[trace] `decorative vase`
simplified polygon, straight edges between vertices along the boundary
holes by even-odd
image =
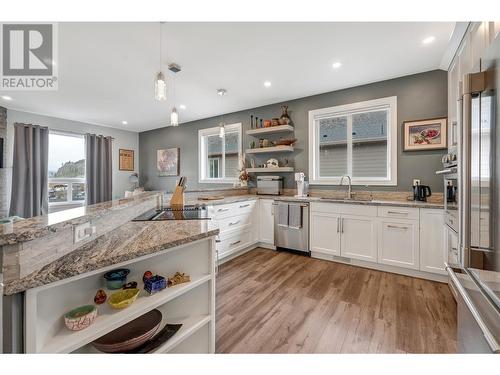
[[[247,180],[240,180],[240,186],[243,187],[247,187],[248,185],[248,184]]]
[[[288,106],[281,106],[282,114],[279,120],[280,124],[283,125],[288,125],[291,121],[287,111],[288,111]]]

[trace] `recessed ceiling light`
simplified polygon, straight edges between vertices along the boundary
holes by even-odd
[[[343,65],[339,62],[335,62],[332,64],[332,68],[336,69],[342,66]]]
[[[426,38],[421,42],[424,44],[429,44],[435,41],[436,38],[434,36],[430,36]]]
[[[6,101],[12,101],[12,97],[8,96],[1,96],[2,99]]]
[[[178,107],[180,107],[180,109],[185,110],[186,109],[186,105],[182,104]]]
[[[271,87],[271,82],[269,81],[265,81],[264,84],[264,86],[268,88]]]
[[[127,125],[128,123],[128,122],[124,120],[121,122],[123,125]]]

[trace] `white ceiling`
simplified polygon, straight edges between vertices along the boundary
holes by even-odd
[[[143,131],[169,125],[169,113],[173,104],[184,104],[188,108],[179,111],[181,123],[226,113],[415,73],[438,69],[445,53],[455,24],[448,23],[163,23],[163,48],[162,67],[169,82],[169,100],[157,103],[154,99],[154,77],[159,69],[159,23],[59,23],[59,90],[54,92],[40,92],[0,91],[0,95],[10,95],[14,101],[0,103],[9,108],[128,130]],[[167,64],[177,62],[183,70],[175,76],[175,99],[172,86],[173,73],[167,71]],[[216,88],[226,88],[229,94],[221,100],[216,94]],[[432,44],[424,45],[421,41],[430,35],[436,38]],[[338,69],[332,69],[332,62],[340,61],[343,65]],[[270,88],[265,88],[263,83],[267,80],[273,83]],[[122,120],[126,120],[129,124],[121,125]]]

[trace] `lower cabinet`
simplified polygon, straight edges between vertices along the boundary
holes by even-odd
[[[274,246],[274,220],[273,199],[260,199],[259,206],[259,241],[262,243]]]
[[[340,224],[340,215],[320,212],[311,212],[311,219],[310,246],[312,252],[317,252],[325,254],[340,256],[341,245]]]
[[[444,264],[447,258],[446,234],[444,228],[444,216],[442,210],[428,209],[420,209],[420,270],[423,271],[437,273],[445,275],[447,274]]]
[[[351,215],[342,215],[340,224],[341,238],[341,256],[366,261],[377,262],[377,236],[376,219],[371,217],[367,217]]]
[[[388,218],[379,218],[378,263],[385,264],[412,269],[419,269],[419,220],[408,220],[400,219],[396,220]]]

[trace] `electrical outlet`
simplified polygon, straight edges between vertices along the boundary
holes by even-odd
[[[420,180],[418,179],[413,179],[413,186],[420,185]]]
[[[91,236],[96,233],[96,226],[91,225],[90,221],[79,225],[75,225],[73,228],[73,243],[77,243]]]

